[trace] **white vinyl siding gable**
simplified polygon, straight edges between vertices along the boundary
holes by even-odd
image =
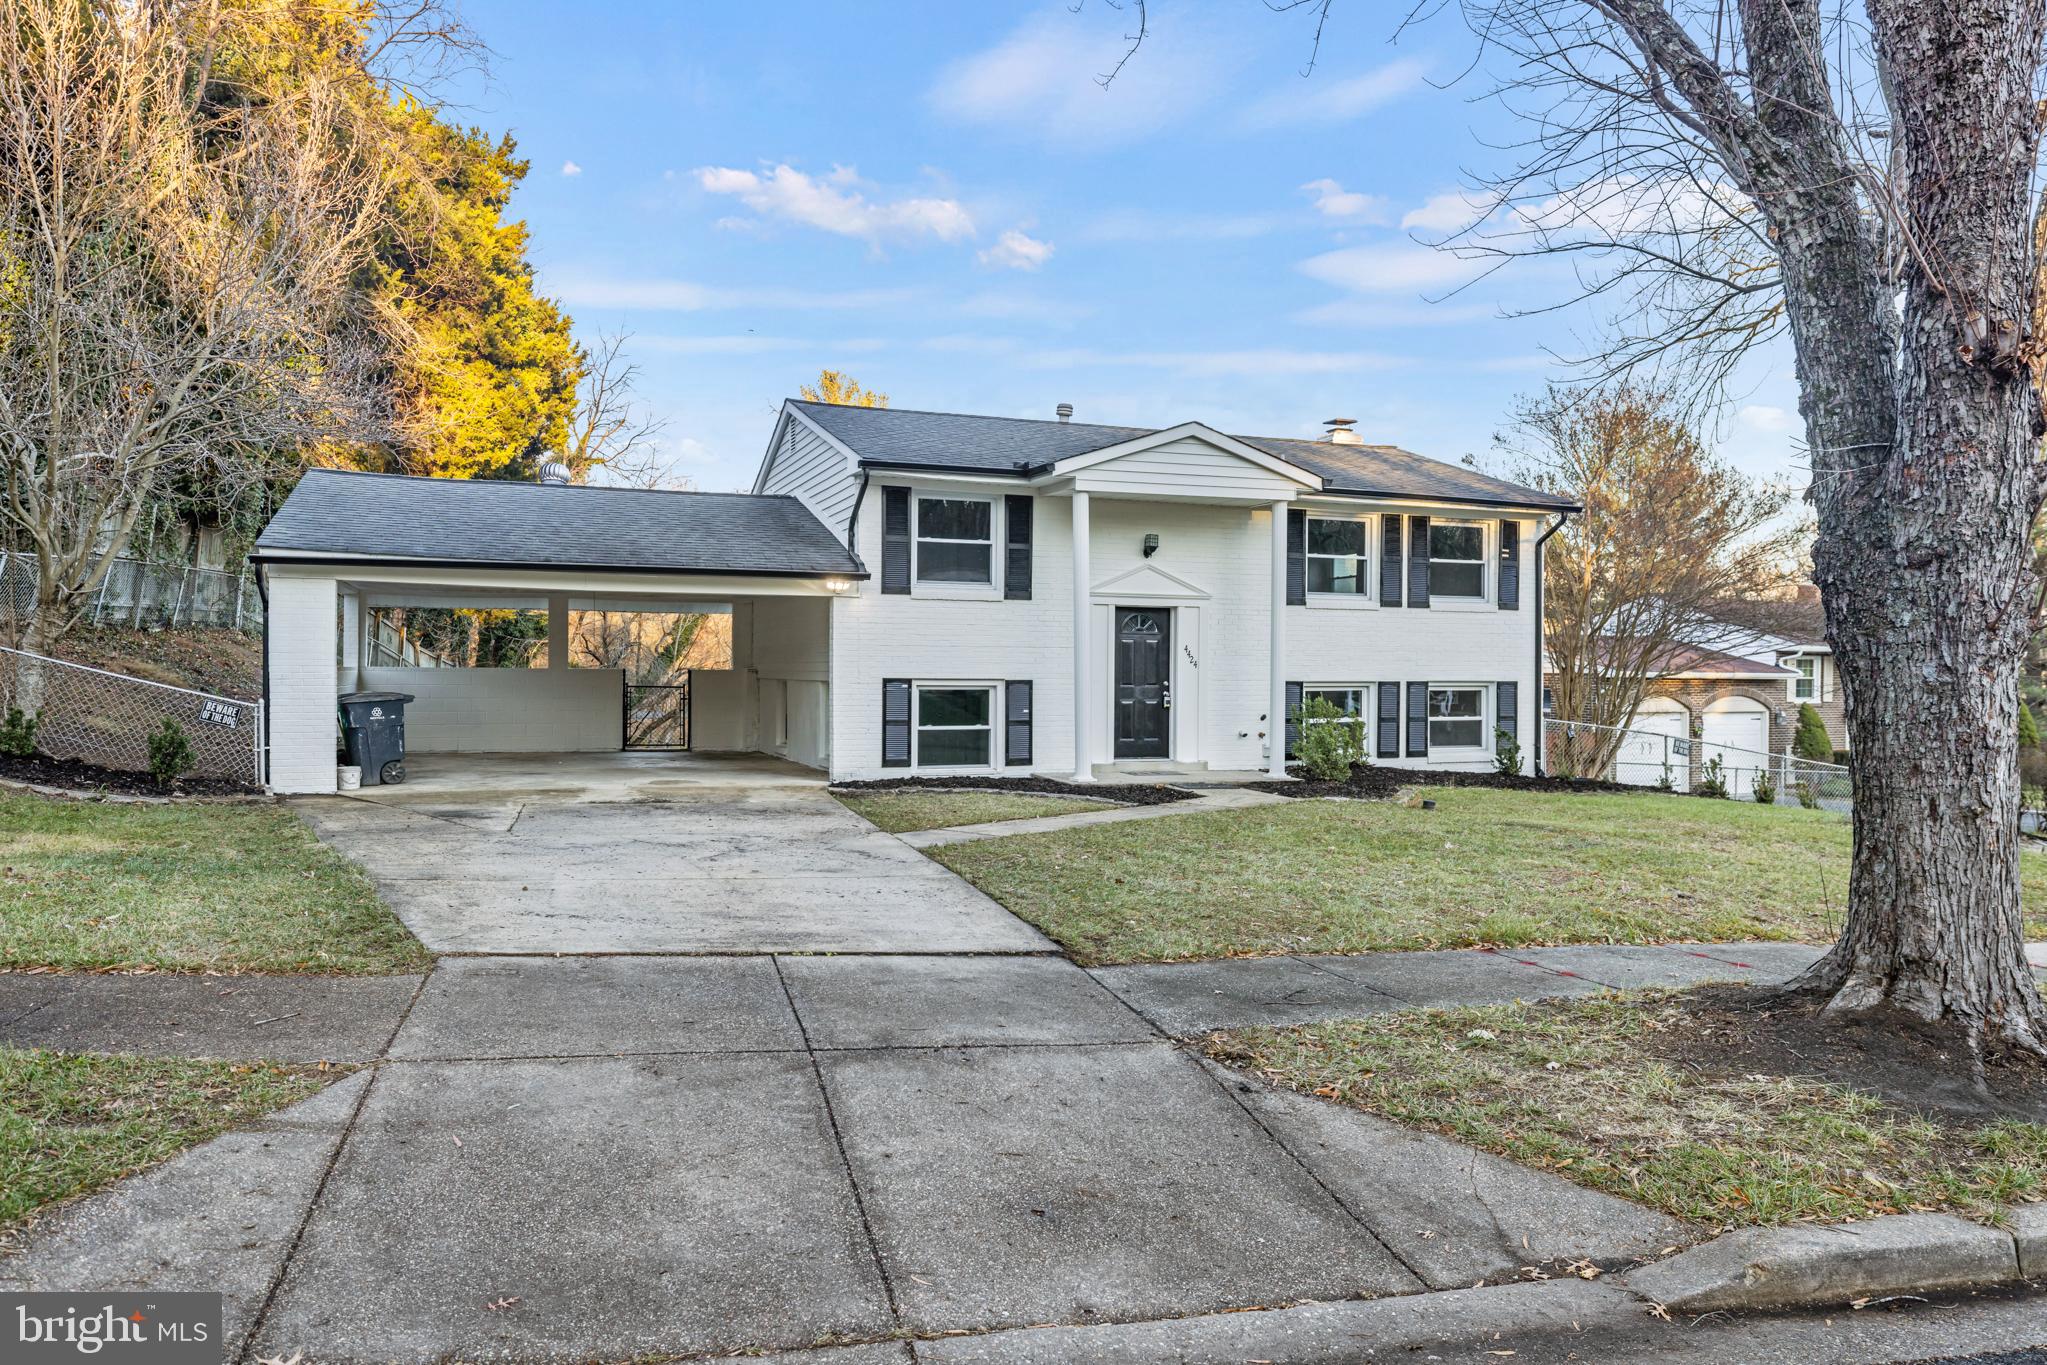
[[[793,414],[784,422],[781,437],[756,491],[767,494],[782,494],[795,497],[843,543],[847,542],[849,521],[858,493],[859,477],[844,453]]]
[[[1078,489],[1111,497],[1173,497],[1196,493],[1237,496],[1264,501],[1287,499],[1300,490],[1298,484],[1270,470],[1192,436],[1111,459],[1075,473],[1074,486]]]

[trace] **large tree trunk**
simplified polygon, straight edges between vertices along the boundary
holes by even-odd
[[[2034,456],[2039,408],[2017,345],[2031,290],[2028,196],[2039,140],[2031,85],[2043,36],[2041,0],[1985,0],[1935,7],[1918,0],[1869,0],[1889,95],[1901,178],[1892,184],[1893,211],[1909,228],[1897,362],[1874,372],[1868,339],[1890,329],[1841,330],[1886,293],[1879,269],[1854,277],[1842,246],[1857,234],[1841,217],[1787,221],[1782,245],[1789,312],[1797,339],[1821,533],[1814,553],[1852,735],[1855,841],[1845,930],[1835,950],[1800,983],[1826,994],[1833,1009],[1891,1008],[2038,1050],[2047,1038],[2047,1015],[2023,957],[2018,874],[2017,674],[2027,641],[2033,582],[2029,531],[2040,501]],[[1788,100],[1812,32],[1754,62],[1760,74],[1782,73]],[[1768,41],[1782,0],[1760,0],[1750,42]]]

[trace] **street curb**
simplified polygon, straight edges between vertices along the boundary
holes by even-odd
[[[2028,1246],[2034,1270],[2047,1270],[2047,1209],[2024,1209],[2025,1236],[1943,1214],[1891,1215],[1848,1224],[1741,1229],[1621,1277],[1626,1289],[1651,1302],[1680,1312],[1841,1306],[1895,1295],[1940,1293],[2017,1284]]]

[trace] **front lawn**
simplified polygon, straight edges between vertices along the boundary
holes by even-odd
[[[320,842],[288,809],[270,804],[119,804],[52,799],[26,793],[0,792],[0,970],[39,966],[70,970],[149,968],[172,970],[373,973],[418,971],[432,958],[379,899],[363,872]]]
[[[929,854],[1059,941],[1084,965],[1294,952],[1332,953],[1505,944],[1638,943],[1756,939],[1824,940],[1835,936],[1844,901],[1850,842],[1848,821],[1829,812],[1652,794],[1604,795],[1431,787],[1437,810],[1387,802],[1314,800],[943,846]],[[2028,903],[2047,907],[2047,858],[2024,859]]]
[[[0,1047],[0,1230],[47,1203],[90,1192],[312,1094],[342,1074],[338,1069],[96,1054],[74,1054]]]
[[[1213,1036],[1209,1053],[1281,1085],[1428,1130],[1691,1221],[1717,1227],[1855,1218],[1914,1211],[1948,1211],[1993,1218],[2001,1206],[2047,1197],[2047,1126],[2032,1122],[1928,1118],[1859,1090],[1787,1073],[1721,1045],[1722,1062],[1700,1066],[1683,1058],[1702,1032],[1680,997],[1608,995],[1564,1003],[1416,1011],[1288,1029],[1253,1029]]]
[[[905,789],[834,793],[839,801],[886,832],[894,833],[1115,809],[1114,803],[1073,798],[987,790],[938,791]]]

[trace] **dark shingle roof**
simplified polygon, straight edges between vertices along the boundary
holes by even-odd
[[[700,493],[423,478],[317,469],[307,472],[258,538],[257,550],[560,568],[813,576],[862,576],[858,560],[800,503],[791,497],[727,493]]]
[[[1151,434],[1158,429],[825,404],[796,400],[793,405],[856,453],[867,464],[1021,475],[1042,469],[1061,460]],[[1238,435],[1238,440],[1323,477],[1329,492],[1518,507],[1575,509],[1572,499],[1491,477],[1388,445],[1341,445],[1325,441]]]

